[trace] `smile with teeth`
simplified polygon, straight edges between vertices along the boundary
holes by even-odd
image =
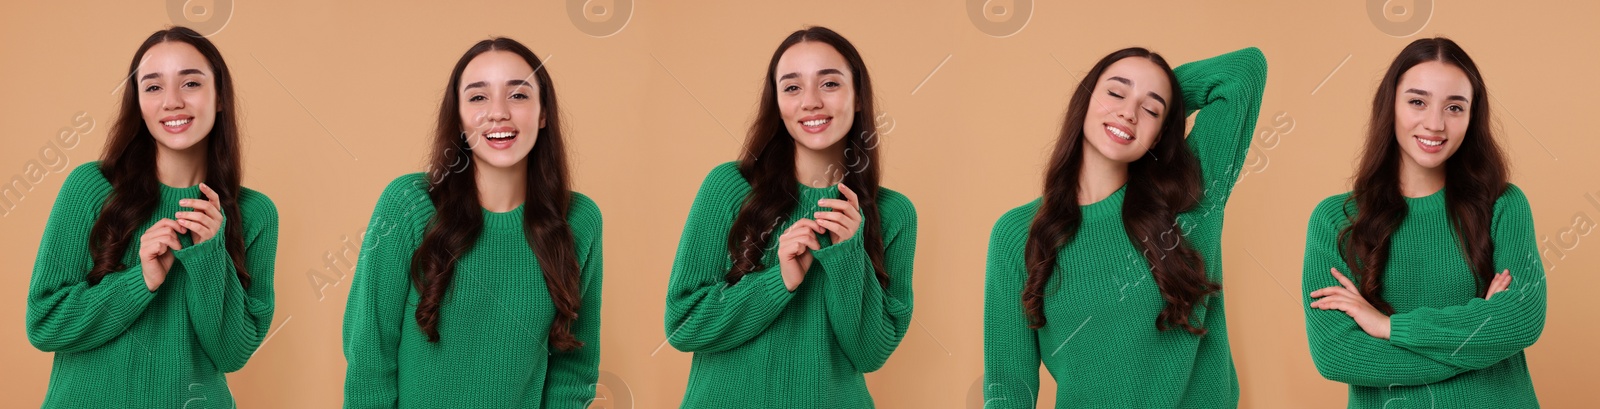
[[[1432,140],[1418,137],[1417,139],[1424,145],[1429,147],[1442,145],[1446,140],[1442,139],[1438,140]]]
[[[820,126],[829,122],[831,120],[827,118],[817,119],[808,121],[804,121],[801,123],[805,126],[812,127]]]
[[[177,119],[163,122],[164,126],[175,127],[190,123],[191,119]]]
[[[503,132],[497,132],[486,134],[486,138],[493,140],[506,139],[514,137],[518,134],[513,131],[505,131]]]
[[[1112,126],[1106,126],[1106,128],[1110,133],[1119,138],[1126,140],[1133,140],[1132,136],[1125,132],[1119,128]]]

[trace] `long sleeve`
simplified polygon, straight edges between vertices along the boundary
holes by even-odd
[[[245,257],[252,284],[247,290],[238,278],[236,268],[225,246],[226,226],[218,229],[214,237],[202,243],[173,252],[177,263],[183,265],[187,273],[187,310],[200,345],[221,372],[233,372],[242,368],[264,339],[272,322],[274,309],[273,273],[277,243],[278,215],[275,207],[267,197],[252,191],[242,191],[239,199],[242,215],[227,215],[223,217],[241,217],[241,226],[254,227],[245,229]]]
[[[602,218],[597,206],[587,198],[574,194],[575,198],[569,222],[575,238],[584,237],[578,247],[583,249],[580,254],[580,306],[577,317],[571,328],[573,334],[584,346],[572,351],[564,352],[551,349],[547,362],[547,373],[541,407],[548,409],[572,408],[577,409],[586,408],[595,397],[599,373],[600,347],[601,303],[603,268]]]
[[[1267,74],[1267,62],[1259,48],[1250,47],[1206,59],[1183,64],[1174,70],[1183,94],[1185,117],[1199,110],[1186,142],[1199,159],[1204,183],[1203,206],[1220,208],[1227,200],[1243,166],[1259,115]]]
[[[398,406],[398,351],[405,306],[410,289],[409,275],[412,255],[418,246],[421,229],[432,215],[432,209],[425,192],[412,184],[422,180],[402,177],[389,184],[379,199],[366,230],[351,285],[343,326],[343,350],[348,363],[344,396],[346,408],[389,408]]]
[[[903,338],[910,324],[913,307],[912,269],[916,240],[916,214],[911,202],[903,196],[885,191],[880,197],[879,217],[883,220],[884,236],[884,265],[890,277],[889,288],[885,290],[878,280],[866,251],[862,233],[814,252],[815,262],[821,264],[826,286],[824,303],[829,323],[845,355],[860,372],[872,372],[882,367]]]
[[[1027,206],[1009,212],[998,221],[992,231],[987,254],[983,329],[984,333],[984,374],[983,389],[985,408],[995,409],[1012,408],[1034,408],[1038,399],[1040,356],[1037,331],[1028,327],[1021,301],[1021,296],[1027,274],[1023,257],[1028,231],[1035,207]]]
[[[37,348],[46,352],[76,352],[94,349],[119,336],[144,312],[155,294],[145,285],[141,266],[137,264],[104,276],[98,285],[90,285],[86,280],[93,263],[89,242],[90,231],[98,216],[105,197],[110,193],[111,187],[92,163],[78,167],[68,176],[51,210],[36,259],[28,293],[26,322],[28,339]]]
[[[1497,200],[1492,224],[1493,256],[1496,272],[1509,269],[1513,278],[1512,286],[1488,299],[1474,298],[1465,304],[1440,308],[1424,307],[1391,316],[1391,343],[1412,352],[1465,369],[1481,369],[1495,364],[1529,347],[1539,338],[1544,325],[1546,306],[1546,277],[1539,258],[1532,214],[1525,195],[1515,185],[1509,185],[1506,192]]]
[[[731,262],[727,253],[727,239],[737,208],[736,200],[749,190],[732,164],[725,164],[713,170],[701,186],[691,207],[675,258],[669,283],[665,319],[667,339],[676,349],[686,352],[710,352],[726,350],[742,344],[760,334],[783,310],[794,294],[785,287],[777,264],[745,275],[736,283],[729,285],[724,278],[731,268]]]
[[[1339,285],[1329,271],[1330,267],[1346,273],[1351,271],[1340,256],[1337,240],[1339,228],[1346,223],[1344,194],[1324,200],[1313,213],[1308,226],[1303,269],[1303,306],[1311,355],[1318,370],[1326,379],[1359,386],[1384,387],[1399,385],[1421,385],[1444,380],[1461,373],[1467,369],[1444,364],[1366,334],[1347,314],[1338,310],[1323,310],[1310,307],[1312,291]]]

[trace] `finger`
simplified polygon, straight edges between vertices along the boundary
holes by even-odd
[[[797,242],[808,248],[813,251],[820,250],[820,243],[814,235],[800,238]]]
[[[178,223],[190,229],[191,232],[201,237],[213,237],[215,231],[213,228],[202,223],[186,220],[182,220]]]
[[[812,219],[801,219],[794,224],[801,226],[805,228],[810,230],[813,234],[822,233],[826,231]]]
[[[1331,273],[1342,286],[1354,292],[1360,293],[1357,287],[1348,279],[1335,268],[1330,268]]]
[[[839,187],[840,191],[846,198],[853,209],[860,209],[860,204],[859,199],[856,193],[846,185],[840,182]]]
[[[220,201],[220,196],[211,188],[206,183],[201,183],[200,187],[203,193],[207,196],[207,200],[212,207],[217,211],[216,218],[221,219],[220,209],[222,209],[222,205]]]
[[[836,199],[822,199],[817,203],[821,206],[830,208],[849,217],[854,220],[860,220],[861,217],[856,204],[848,201]]]
[[[218,209],[212,202],[196,199],[184,199],[180,201],[180,206],[193,208],[196,211],[202,213],[209,218],[221,219],[221,214],[216,210]]]
[[[187,233],[187,228],[181,225],[172,219],[164,218],[151,225],[153,226],[149,229],[168,229],[182,233]]]
[[[826,220],[834,223],[840,226],[852,226],[857,224],[850,217],[845,214],[837,212],[817,212],[813,214],[815,218],[819,223]]]
[[[843,238],[849,234],[849,229],[844,225],[832,220],[819,219],[817,223],[833,234]]]

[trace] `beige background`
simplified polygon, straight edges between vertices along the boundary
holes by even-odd
[[[1343,407],[1346,386],[1320,378],[1309,357],[1298,297],[1305,222],[1319,199],[1346,190],[1375,83],[1393,55],[1411,39],[1385,35],[1359,2],[1251,2],[1174,6],[1163,3],[1042,4],[1032,9],[1020,31],[1002,38],[983,33],[959,1],[811,2],[772,7],[740,1],[694,4],[652,1],[635,3],[629,18],[617,13],[622,3],[608,3],[610,23],[628,22],[606,38],[583,32],[604,24],[568,16],[563,2],[474,2],[456,7],[281,1],[237,3],[213,38],[236,74],[246,133],[246,184],[273,197],[281,214],[275,330],[246,368],[228,377],[236,397],[248,407],[335,407],[339,403],[344,373],[340,328],[353,260],[373,204],[385,183],[400,174],[420,170],[433,115],[450,67],[470,44],[489,35],[511,36],[527,44],[547,60],[572,131],[578,189],[599,201],[608,225],[602,369],[616,376],[605,386],[643,408],[676,407],[686,381],[691,356],[663,345],[663,302],[670,264],[692,196],[707,170],[734,157],[755,104],[767,57],[785,34],[806,24],[828,25],[850,38],[867,58],[890,129],[884,144],[885,184],[911,196],[920,213],[916,320],[886,368],[866,377],[880,408],[966,407],[981,373],[983,264],[988,231],[999,214],[1038,195],[1040,175],[1071,87],[1099,56],[1127,45],[1149,46],[1177,64],[1251,45],[1265,50],[1271,68],[1259,129],[1277,136],[1256,138],[1247,174],[1233,197],[1224,237],[1231,334],[1244,407]],[[1600,40],[1591,26],[1597,5],[1449,3],[1432,10],[1418,36],[1444,34],[1461,42],[1479,63],[1491,89],[1501,141],[1512,157],[1514,181],[1530,195],[1549,279],[1550,303],[1545,335],[1527,352],[1540,399],[1549,407],[1583,406],[1595,398],[1594,368],[1600,366],[1589,294],[1600,285],[1600,245],[1573,221],[1600,219],[1600,143],[1586,124],[1600,89],[1594,76]],[[145,35],[175,21],[161,2],[21,2],[0,16],[0,82],[5,148],[0,154],[0,181],[13,181],[34,161],[64,170],[97,157],[115,111],[123,71]],[[30,347],[23,329],[26,292],[40,233],[65,173],[50,172],[0,206],[0,326],[0,407],[37,406],[46,391],[52,356]],[[81,111],[95,123],[76,146],[60,146],[67,158],[40,153]],[[1044,406],[1054,390],[1045,375]]]

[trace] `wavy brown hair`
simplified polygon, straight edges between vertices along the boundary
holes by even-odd
[[[1204,261],[1180,232],[1174,232],[1177,214],[1197,206],[1202,184],[1197,157],[1187,148],[1184,138],[1186,112],[1178,81],[1170,66],[1160,55],[1141,48],[1127,48],[1112,53],[1100,60],[1083,78],[1069,102],[1062,130],[1049,162],[1040,206],[1032,223],[1025,249],[1025,259],[1028,275],[1022,295],[1023,307],[1031,328],[1042,328],[1046,323],[1044,299],[1051,276],[1055,274],[1058,250],[1074,239],[1082,220],[1078,195],[1085,144],[1083,130],[1096,83],[1109,66],[1125,58],[1146,58],[1161,68],[1171,85],[1169,106],[1162,121],[1159,137],[1148,153],[1128,165],[1128,178],[1122,207],[1123,223],[1127,235],[1151,266],[1151,274],[1166,304],[1154,323],[1162,331],[1175,326],[1200,336],[1207,331],[1189,323],[1193,308],[1207,295],[1220,289],[1220,285],[1208,281],[1204,271]]]
[[[728,284],[736,283],[746,274],[762,269],[761,259],[773,238],[771,233],[798,204],[798,185],[795,167],[796,142],[788,132],[777,104],[776,67],[785,51],[796,44],[813,41],[828,44],[841,54],[849,66],[857,106],[852,125],[841,142],[846,143],[842,183],[857,191],[864,221],[862,231],[865,249],[880,285],[888,289],[890,278],[884,266],[883,232],[878,219],[880,178],[877,147],[876,116],[871,80],[861,55],[848,40],[828,28],[815,26],[792,32],[772,54],[764,77],[758,112],[748,132],[738,169],[753,189],[745,200],[729,232],[727,248],[733,265],[726,277]]]
[[[483,228],[483,216],[475,178],[476,169],[459,111],[461,78],[466,67],[476,57],[489,51],[505,51],[518,55],[533,69],[546,125],[538,131],[534,147],[528,156],[526,196],[523,208],[523,231],[535,255],[556,311],[549,333],[549,342],[557,351],[569,351],[584,346],[570,330],[582,302],[579,290],[579,270],[573,234],[567,218],[572,195],[567,156],[553,81],[539,58],[528,48],[512,39],[496,37],[478,42],[461,57],[453,69],[440,106],[429,162],[430,170],[428,192],[436,212],[412,258],[411,281],[421,297],[414,318],[431,342],[439,342],[440,308],[450,286],[459,257],[472,249]]]
[[[138,81],[134,79],[148,50],[161,43],[180,42],[193,46],[208,63],[214,77],[217,110],[213,127],[204,139],[206,152],[204,182],[218,194],[225,217],[223,239],[241,284],[248,289],[252,280],[247,268],[238,198],[242,188],[240,136],[232,77],[218,49],[204,36],[186,27],[174,26],[151,34],[136,51],[128,69],[120,107],[100,158],[99,169],[112,186],[112,193],[104,204],[88,238],[93,263],[86,282],[96,286],[105,275],[124,269],[123,256],[139,234],[136,229],[151,218],[159,204],[161,186],[156,167],[157,142],[141,116]]]
[[[1507,165],[1490,126],[1490,99],[1480,72],[1471,58],[1451,39],[1438,37],[1416,40],[1403,49],[1388,68],[1374,96],[1366,140],[1351,194],[1345,201],[1357,205],[1352,223],[1339,233],[1341,255],[1356,277],[1360,292],[1367,301],[1385,314],[1392,315],[1396,311],[1383,297],[1382,275],[1390,256],[1390,238],[1408,214],[1408,208],[1401,190],[1399,172],[1402,152],[1394,130],[1396,95],[1401,77],[1412,67],[1425,62],[1438,62],[1453,65],[1466,73],[1472,88],[1469,123],[1460,148],[1445,161],[1445,198],[1448,214],[1478,289],[1478,297],[1484,297],[1494,273],[1491,227],[1494,204],[1507,187],[1509,174]]]

